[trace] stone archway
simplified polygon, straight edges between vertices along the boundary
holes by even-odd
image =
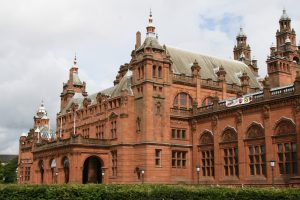
[[[69,160],[68,157],[64,157],[62,160],[62,163],[64,175],[64,183],[68,183],[69,182],[70,166]]]
[[[84,184],[91,183],[102,183],[102,173],[103,161],[99,158],[95,156],[89,156],[85,161],[83,165],[82,183]]]
[[[38,165],[40,173],[40,179],[41,179],[40,183],[43,184],[44,182],[44,161],[42,160],[41,159],[38,163]]]

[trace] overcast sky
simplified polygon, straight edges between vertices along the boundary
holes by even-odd
[[[145,1],[139,0],[116,1],[84,0],[0,0],[0,89],[1,93],[0,106],[0,153],[18,153],[18,140],[22,132],[27,132],[33,125],[33,117],[42,99],[43,99],[51,120],[52,128],[55,128],[55,116],[58,111],[62,84],[68,79],[68,71],[72,64],[75,52],[77,52],[80,79],[87,82],[87,90],[90,95],[112,85],[120,65],[130,61],[130,55],[135,43],[135,32],[140,30],[144,39],[146,26],[150,8],[152,9],[154,21],[159,38],[160,43],[225,58],[233,57],[232,49],[235,43],[235,38],[240,26],[244,27],[253,55],[258,59],[260,75],[264,77],[266,73],[266,60],[271,43],[275,41],[275,34],[278,27],[278,22],[284,7],[292,20],[292,25],[297,33],[300,33],[300,27],[299,0],[249,0],[245,1],[229,0],[218,1],[214,0],[149,0]]]

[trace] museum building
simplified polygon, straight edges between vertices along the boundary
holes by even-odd
[[[300,112],[300,46],[296,44],[296,34],[291,25],[291,20],[284,9],[276,35],[276,45],[271,46],[267,62],[268,76],[263,79],[259,79],[257,61],[251,57],[251,49],[242,28],[236,37],[236,44],[233,49],[234,59],[224,59],[192,52],[160,44],[156,35],[151,12],[146,29],[147,33],[143,43],[140,32],[136,33],[135,47],[131,54],[130,62],[120,66],[113,87],[89,95],[86,90],[86,83],[80,80],[76,56],[69,72],[69,79],[63,86],[60,110],[57,114],[55,134],[51,131],[46,110],[42,103],[34,119],[34,125],[28,134],[20,136],[18,179],[19,184],[88,183],[122,184],[135,183],[189,184],[230,185],[261,185],[300,186],[300,151]]]

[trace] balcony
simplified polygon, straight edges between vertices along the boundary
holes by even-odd
[[[84,146],[92,146],[105,147],[110,146],[110,139],[102,139],[88,138],[84,138],[80,135],[76,135],[78,136],[72,136],[71,138],[63,139],[59,139],[52,141],[43,141],[42,143],[36,144],[34,152],[35,151],[39,151],[66,146],[73,146],[77,145]]]

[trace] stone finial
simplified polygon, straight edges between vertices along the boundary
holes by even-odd
[[[222,65],[219,67],[219,71],[215,74],[217,74],[218,78],[220,81],[224,81],[225,80],[226,72],[223,66]]]
[[[195,62],[194,60],[192,67],[191,65],[191,69],[193,77],[197,77],[200,76],[200,72],[201,68],[198,63],[196,59],[195,58]]]

